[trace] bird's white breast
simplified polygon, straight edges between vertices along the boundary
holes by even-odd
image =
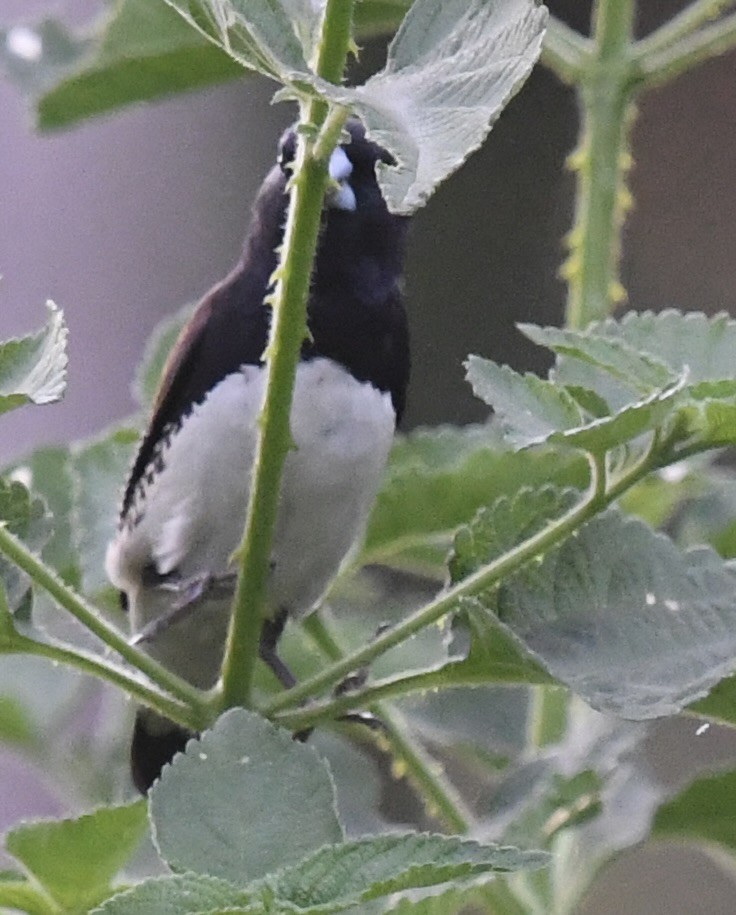
[[[183,581],[200,575],[218,575],[231,571],[229,562],[243,532],[257,435],[257,420],[264,395],[265,371],[259,366],[245,366],[219,383],[183,422],[163,453],[163,469],[155,475],[136,505],[138,521],[123,527],[108,549],[107,568],[111,581],[129,595],[132,630],[137,631],[168,610],[171,596],[141,582],[144,568],[153,564],[160,575],[174,574]],[[291,614],[307,613],[323,594],[354,542],[362,533],[386,463],[396,422],[390,395],[357,380],[346,370],[329,359],[322,358],[298,364],[290,427],[296,448],[286,458],[273,549],[269,601],[274,612],[284,608]],[[229,601],[222,600],[172,628],[151,651],[163,661],[186,676],[193,672],[186,667],[194,659],[217,672]],[[189,678],[207,681],[208,675]]]

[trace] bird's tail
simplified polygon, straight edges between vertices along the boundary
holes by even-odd
[[[142,794],[146,794],[153,783],[159,776],[163,767],[170,762],[176,754],[183,751],[187,743],[195,734],[146,709],[139,709],[136,716],[131,745],[130,757],[131,771],[134,784]]]

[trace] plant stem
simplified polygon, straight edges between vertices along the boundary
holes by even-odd
[[[428,812],[440,820],[453,833],[464,834],[469,831],[472,817],[454,788],[444,776],[439,765],[410,734],[402,716],[386,703],[372,702],[369,707],[371,711],[383,724],[383,735],[388,741],[395,766],[400,766],[423,799]],[[321,617],[316,613],[305,620],[304,629],[324,654],[333,662],[338,661],[344,656],[344,652]],[[346,713],[353,707],[350,696],[344,696]]]
[[[736,4],[736,0],[696,0],[687,6],[679,13],[645,38],[637,43],[635,51],[635,59],[642,59],[652,56],[677,43],[697,30],[702,26],[712,22],[724,12]]]
[[[190,704],[181,702],[171,698],[167,693],[154,689],[105,659],[79,649],[73,649],[57,643],[42,642],[19,636],[17,653],[36,655],[57,663],[62,663],[117,686],[141,703],[179,724],[193,730],[201,730],[212,722],[200,705],[195,708]]]
[[[445,777],[442,765],[428,754],[422,745],[411,736],[402,716],[393,708],[382,703],[374,707],[374,712],[383,724],[399,772],[404,771],[410,781],[421,795],[428,813],[442,822],[449,831],[456,834],[467,834],[470,830],[473,818],[455,789]]]
[[[191,710],[193,716],[205,716],[206,703],[200,691],[137,648],[129,644],[124,635],[105,621],[91,605],[62,581],[60,577],[4,526],[0,523],[0,551],[31,578],[34,584],[46,591],[52,598],[109,647],[158,686]],[[122,686],[133,695],[140,691],[142,685],[125,671],[114,667],[108,662],[101,662],[95,673]],[[70,647],[63,647],[64,659],[57,654],[62,648],[49,645],[44,650],[56,652],[54,658],[92,672],[89,666],[91,656]],[[148,698],[159,697],[151,705],[158,710],[160,694],[150,690]],[[178,720],[182,717],[182,706],[176,705]],[[28,640],[30,645],[44,644]]]
[[[438,621],[450,611],[461,597],[472,596],[486,591],[527,562],[550,549],[596,513],[601,505],[598,490],[598,462],[591,460],[591,483],[588,491],[580,502],[560,518],[552,522],[536,534],[438,596],[428,604],[413,613],[402,622],[380,634],[370,643],[296,686],[271,699],[261,711],[269,715],[286,707],[290,707],[336,683],[350,673],[370,663],[377,657],[404,641],[425,627]]]
[[[292,444],[289,419],[298,358],[307,330],[307,300],[327,181],[327,160],[313,156],[314,131],[322,127],[329,110],[323,101],[302,102],[299,133],[281,263],[276,273],[277,283],[272,302],[274,313],[267,353],[266,395],[260,418],[261,426],[252,478],[250,499],[242,542],[236,552],[240,567],[222,669],[222,702],[225,707],[250,704],[253,676],[258,654],[258,644],[265,612],[272,540],[275,527],[283,466]],[[316,67],[319,75],[332,81],[341,79],[349,47],[353,0],[328,0],[324,14]]]
[[[642,86],[647,88],[668,82],[693,67],[709,59],[720,55],[736,47],[736,12],[714,24],[687,36],[677,43],[667,47],[656,53],[649,53],[637,58],[636,62]]]
[[[592,321],[605,318],[624,297],[618,275],[621,231],[630,202],[625,186],[625,177],[630,161],[627,145],[627,138],[633,115],[632,95],[635,87],[631,60],[632,36],[635,0],[598,0],[595,6],[594,51],[581,78],[578,94],[582,111],[581,139],[578,150],[570,159],[570,165],[577,174],[576,210],[574,226],[568,238],[570,255],[561,272],[568,283],[566,327],[583,328]]]
[[[577,84],[593,50],[593,43],[555,17],[550,14],[545,35],[541,58],[541,62],[554,72],[564,83],[571,85]]]

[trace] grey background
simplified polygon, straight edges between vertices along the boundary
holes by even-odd
[[[196,299],[228,269],[237,255],[255,190],[271,162],[278,134],[294,115],[290,108],[269,106],[273,86],[252,80],[140,107],[54,135],[35,136],[25,102],[11,85],[0,84],[0,339],[36,328],[45,320],[43,303],[49,296],[64,308],[70,329],[69,393],[62,404],[5,416],[0,439],[0,462],[19,455],[38,444],[92,435],[131,410],[130,382],[145,341],[158,320],[186,301]],[[574,98],[540,68],[497,125],[485,147],[441,189],[415,221],[407,278],[415,367],[406,424],[471,421],[484,415],[463,383],[461,361],[472,350],[519,367],[541,368],[537,354],[514,330],[513,321],[560,322],[565,290],[555,277],[572,211],[571,180],[563,166],[577,132]],[[632,308],[734,309],[736,258],[734,209],[736,54],[702,67],[643,100],[635,127],[632,187],[637,204],[627,226],[623,275]],[[659,848],[627,856],[612,868],[586,908],[588,915],[617,913],[722,914],[736,912],[736,893],[713,864],[697,853]],[[695,740],[693,722],[660,727],[656,760],[670,775],[696,754],[736,758],[733,738],[715,731]],[[54,12],[81,23],[96,6],[95,0],[1,0],[0,24]],[[47,809],[39,792],[24,796],[22,785],[1,818]],[[649,27],[684,4],[673,0],[645,0],[641,28]],[[551,8],[581,26],[588,20],[588,2],[550,2]],[[17,770],[17,760],[2,762],[1,781]],[[366,58],[381,56],[373,47]]]

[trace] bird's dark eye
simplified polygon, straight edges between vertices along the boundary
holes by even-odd
[[[286,174],[294,160],[296,152],[296,133],[293,129],[289,129],[283,136],[280,142],[277,161],[283,172]]]

